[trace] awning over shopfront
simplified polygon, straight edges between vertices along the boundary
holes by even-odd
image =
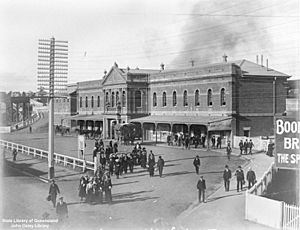
[[[152,116],[148,116],[130,120],[130,122],[149,123],[157,123],[162,124],[160,123],[175,124],[198,125],[204,125],[208,127],[213,127],[215,123],[220,122],[221,122],[226,119],[226,121],[229,120],[230,122],[230,127],[229,131],[231,128],[231,117],[226,117],[226,118],[218,116],[167,116],[161,115],[163,116],[154,115],[150,115]],[[226,130],[228,130],[228,128],[226,125]]]
[[[103,121],[103,115],[99,114],[95,114],[97,115],[80,115],[70,116],[64,119],[75,120],[86,120],[99,121]]]
[[[214,121],[209,123],[208,130],[209,131],[220,131],[231,130],[232,127],[231,126],[232,119],[230,118],[228,118],[226,119]]]

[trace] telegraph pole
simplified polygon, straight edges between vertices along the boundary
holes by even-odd
[[[48,100],[49,110],[49,120],[48,143],[48,179],[52,179],[55,177],[54,164],[54,97],[62,97],[55,94],[63,94],[66,90],[68,60],[67,62],[68,48],[67,41],[57,41],[53,36],[50,40],[44,39],[39,40],[38,59],[38,85],[41,87],[45,87],[49,92]]]

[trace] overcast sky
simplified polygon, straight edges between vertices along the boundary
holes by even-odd
[[[290,75],[294,78],[300,78],[299,51],[299,0],[235,0],[231,1],[219,0],[118,0],[94,0],[0,0],[0,7],[0,76],[1,80],[0,91],[37,91],[37,59],[38,39],[54,37],[58,40],[67,40],[69,44],[69,70],[68,79],[69,83],[102,78],[104,70],[109,70],[115,61],[122,67],[158,69],[161,63],[165,63],[166,68],[182,68],[190,65],[190,61],[194,60],[196,65],[218,62],[222,61],[222,54],[227,53],[229,61],[244,59],[256,62],[256,55],[264,54],[264,61],[268,58],[270,67]]]

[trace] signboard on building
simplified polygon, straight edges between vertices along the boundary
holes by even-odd
[[[299,150],[300,142],[299,138],[300,132],[300,121],[298,121],[294,118],[286,117],[276,118],[275,149],[276,147],[275,156],[275,163],[276,167],[281,168],[295,169],[299,169],[300,155]]]

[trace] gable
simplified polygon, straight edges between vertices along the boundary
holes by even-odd
[[[125,76],[122,75],[118,68],[113,67],[105,77],[102,83],[102,85],[108,85],[119,84],[126,83],[126,79]]]

